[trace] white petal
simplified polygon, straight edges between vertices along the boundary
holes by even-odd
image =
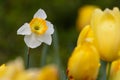
[[[24,38],[24,40],[27,46],[31,48],[35,48],[41,45],[42,42],[37,40],[36,36],[33,34],[29,35],[26,35]]]
[[[44,35],[41,35],[37,37],[39,41],[43,42],[49,45],[51,45],[52,39],[51,35],[46,34],[42,34]]]
[[[47,16],[44,10],[43,9],[39,9],[34,15],[34,18],[39,18],[46,19],[47,17]]]
[[[53,34],[54,30],[53,25],[51,22],[47,21],[46,24],[47,22],[48,30],[45,32],[48,34]]]
[[[32,33],[30,27],[28,23],[26,23],[20,27],[17,31],[17,34],[24,35],[30,35]]]

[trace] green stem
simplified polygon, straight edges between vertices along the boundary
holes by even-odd
[[[108,62],[108,73],[106,78],[108,78],[105,80],[109,80],[110,78],[110,74],[111,66],[111,62]]]
[[[46,58],[47,54],[48,46],[44,44],[43,47],[42,51],[41,58],[40,66],[43,67],[46,63]]]
[[[28,46],[27,55],[27,63],[26,68],[28,69],[29,68],[30,60],[30,48]]]
[[[66,80],[66,76],[62,65],[61,63],[60,54],[59,46],[59,42],[58,35],[56,27],[53,35],[53,42],[54,56],[54,60],[57,65],[58,65],[59,71],[60,80]]]
[[[59,38],[58,40],[57,30],[55,29],[53,36],[53,46],[55,58],[55,60],[59,67],[60,66],[61,66],[60,58],[59,55],[60,57],[59,52],[60,52],[59,49],[59,40],[58,42]]]

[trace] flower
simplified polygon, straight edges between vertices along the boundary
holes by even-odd
[[[47,17],[47,16],[43,9],[39,9],[34,15],[34,16],[30,23],[26,23],[23,25],[17,30],[17,34],[20,35],[25,35],[24,40],[27,46],[31,48],[35,48],[41,45],[42,41],[43,42],[47,44],[50,45],[52,41],[51,34],[53,34],[54,30],[53,28],[53,24],[50,24],[52,23],[44,19],[48,18]]]
[[[16,60],[8,62],[8,63],[5,64],[7,65],[4,64],[0,66],[0,80],[59,80],[59,75],[58,68],[54,65],[49,65],[45,66],[42,68],[30,68],[26,70],[24,67],[23,60],[21,58],[17,58]]]
[[[85,42],[87,43],[85,43],[82,45],[78,45],[74,50],[71,56],[68,61],[67,73],[70,80],[96,80],[98,73],[100,65],[100,62],[99,55],[95,47],[89,43]]]
[[[54,65],[50,65],[46,66],[42,68],[41,69],[37,78],[37,80],[59,80],[59,76],[57,67]]]
[[[110,76],[110,80],[119,80],[120,78],[120,59],[113,61],[111,65]]]
[[[20,72],[23,72],[24,68],[22,59],[20,58],[19,58],[14,61],[12,61],[8,63],[5,65],[1,66],[3,74],[0,76],[0,80],[16,80],[17,76],[22,73]],[[0,72],[0,74],[1,74],[1,73]]]
[[[6,65],[4,64],[0,66],[0,77],[4,75],[6,71]]]
[[[99,52],[102,59],[109,62],[110,61],[112,61],[118,58],[120,57],[118,56],[120,56],[118,52],[120,47],[120,35],[119,37],[120,33],[120,12],[118,8],[117,7],[113,8],[113,10],[107,9],[106,9],[103,11],[99,9],[96,9],[92,16],[90,26],[91,26],[93,31],[95,44]]]
[[[88,42],[92,44],[94,43],[94,37],[93,32],[90,25],[86,25],[82,30],[80,33],[77,41],[77,45],[81,45],[86,42]]]
[[[93,5],[84,5],[86,6],[82,6],[78,11],[78,16],[76,24],[77,28],[79,31],[84,27],[90,23],[91,18],[92,14],[96,8],[99,8],[97,6]]]

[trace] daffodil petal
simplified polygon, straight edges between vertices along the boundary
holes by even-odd
[[[26,35],[24,38],[24,40],[27,46],[31,48],[35,48],[41,45],[42,42],[37,40],[36,37],[36,35],[32,34],[30,35]]]
[[[43,42],[49,45],[51,45],[52,39],[51,35],[49,34],[42,34],[44,35],[40,35],[37,37],[39,41]]]
[[[32,33],[30,27],[28,23],[26,23],[20,27],[17,31],[17,34],[22,35],[30,35]]]
[[[46,34],[53,34],[54,30],[53,25],[51,22],[47,21],[46,24],[47,22],[48,30],[47,29]]]
[[[39,18],[46,19],[47,17],[47,16],[44,10],[43,9],[39,9],[34,15],[34,18]]]

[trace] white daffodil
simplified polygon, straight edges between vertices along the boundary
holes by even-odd
[[[42,41],[43,42],[49,45],[51,44],[52,40],[51,33],[52,35],[54,31],[53,24],[50,24],[52,23],[44,19],[48,18],[47,17],[47,16],[44,10],[43,9],[39,9],[34,15],[34,16],[30,23],[26,23],[19,28],[17,32],[18,35],[25,35],[24,40],[27,46],[31,48],[35,48],[41,45]]]

